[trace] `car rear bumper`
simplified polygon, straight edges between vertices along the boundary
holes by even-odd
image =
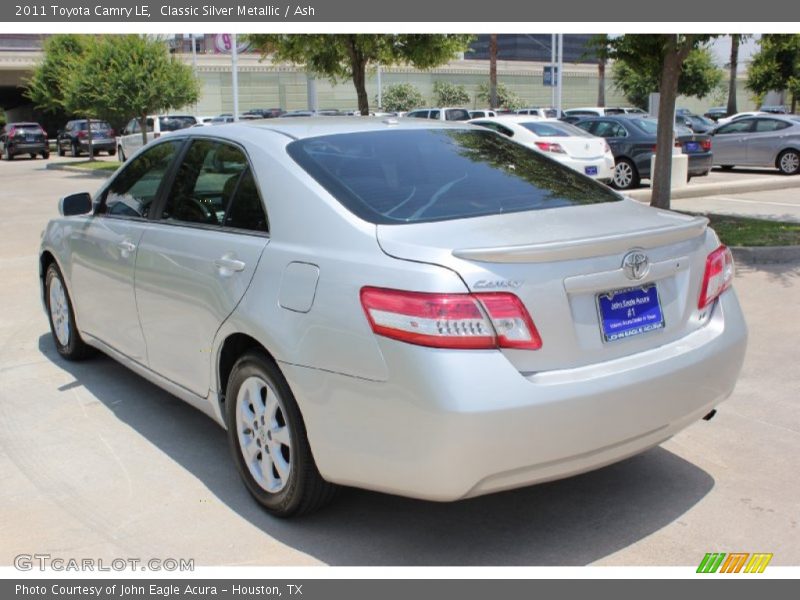
[[[613,156],[590,159],[566,158],[556,157],[556,160],[578,172],[599,180],[610,180],[613,176],[614,167],[615,167]],[[596,174],[591,175],[587,172],[587,168],[596,170]]]
[[[579,368],[523,375],[497,351],[458,351],[423,348],[381,338],[381,348],[390,371],[388,382],[371,381],[289,364],[280,364],[303,412],[314,457],[323,477],[333,482],[430,500],[449,501],[569,476],[613,463],[655,446],[702,417],[732,392],[744,358],[747,330],[735,293],[729,290],[720,298],[707,324],[685,338],[636,355]]]
[[[8,150],[12,155],[33,153],[40,154],[49,150],[48,144],[45,142],[33,142],[29,143],[16,143],[8,146]]]
[[[110,140],[105,140],[97,141],[93,140],[91,147],[96,151],[105,151],[114,150],[116,147],[116,143],[114,139]],[[79,145],[81,150],[88,151],[90,146],[87,140],[80,140]]]
[[[688,164],[688,174],[692,176],[706,175],[711,170],[713,163],[713,154],[710,152],[707,153],[699,154],[690,154]]]

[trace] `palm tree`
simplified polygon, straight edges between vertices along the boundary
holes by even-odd
[[[742,38],[742,34],[731,34],[731,49],[729,67],[729,84],[727,108],[727,113],[730,115],[737,113],[736,85],[736,81],[738,66],[738,55],[739,45]]]
[[[498,101],[497,94],[497,34],[490,34],[489,45],[489,57],[490,63],[489,67],[490,87],[490,108],[493,109],[497,108]]]

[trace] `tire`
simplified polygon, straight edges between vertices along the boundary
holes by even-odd
[[[724,170],[731,170],[733,169],[735,165],[721,165],[721,169]]]
[[[118,156],[119,162],[124,162],[126,161],[126,157],[123,149],[122,146],[118,146]]]
[[[73,307],[59,268],[55,263],[50,263],[45,276],[45,302],[52,335],[58,353],[67,360],[74,361],[82,360],[91,354],[92,350],[81,338],[76,328]]]
[[[778,168],[783,175],[795,175],[800,173],[800,152],[793,149],[787,149],[780,153],[776,162]]]
[[[37,154],[35,153],[30,153],[29,155],[31,159],[35,160],[37,158]]]
[[[57,142],[57,152],[58,156],[63,157],[65,156],[65,152],[63,147],[60,142]]]
[[[114,148],[110,148],[112,149],[108,150],[108,155],[110,156],[114,156],[116,153],[116,149]]]
[[[14,156],[9,150],[7,146],[4,150],[3,157],[4,159],[9,161],[13,160]]]
[[[626,158],[622,158],[617,161],[614,172],[612,182],[615,188],[623,190],[628,190],[638,187],[640,183],[640,176],[636,167],[633,162]]]
[[[250,352],[242,356],[233,367],[226,390],[226,418],[230,451],[237,468],[249,492],[267,511],[278,517],[298,516],[316,511],[334,498],[337,487],[323,480],[315,464],[308,441],[304,422],[288,384],[275,364],[262,353]]]
[[[77,143],[73,142],[74,143],[71,143],[70,151],[70,155],[73,157],[79,157],[80,155],[80,151],[78,147]]]
[[[49,159],[50,155],[50,152],[48,151],[44,151],[42,154],[42,158],[46,160]]]

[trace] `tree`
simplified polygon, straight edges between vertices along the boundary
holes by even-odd
[[[635,72],[647,74],[658,78],[659,104],[655,170],[651,177],[651,205],[656,207],[670,209],[671,158],[674,136],[674,121],[675,103],[684,62],[691,52],[710,39],[711,35],[685,34],[631,34],[612,39],[610,43],[610,53],[612,58],[623,61]]]
[[[109,119],[135,117],[141,124],[143,143],[147,143],[146,116],[195,103],[199,96],[199,84],[190,66],[184,64],[170,54],[166,45],[159,39],[136,35],[105,35],[89,44],[81,65],[65,89],[68,104]]]
[[[386,87],[382,97],[384,109],[391,112],[408,111],[421,106],[425,103],[424,98],[417,88],[413,84],[407,83],[400,83]]]
[[[498,83],[496,88],[497,100],[497,106],[514,110],[522,107],[523,103],[522,99],[509,89],[502,83]],[[485,83],[479,86],[479,90],[477,96],[478,99],[484,102],[490,102],[490,88],[489,84]]]
[[[598,75],[598,98],[597,105],[600,107],[605,107],[606,68],[611,52],[611,39],[609,35],[605,34],[599,34],[592,37],[587,44],[588,51],[582,55],[582,59],[586,59],[591,56],[597,61]]]
[[[748,72],[747,87],[756,94],[763,95],[770,91],[776,91],[787,90],[791,95],[791,112],[795,113],[800,95],[800,34],[763,34],[759,41],[760,49],[753,57]]]
[[[691,51],[683,62],[678,82],[678,94],[686,96],[695,96],[699,98],[703,98],[711,94],[721,86],[723,78],[723,71],[715,65],[713,57],[709,49],[705,48],[698,48]],[[660,79],[660,73],[654,66],[648,70],[642,70],[641,65],[634,65],[623,59],[619,59],[613,64],[614,85],[624,93],[626,97],[633,105],[647,110],[650,94],[659,91]]]
[[[366,75],[368,67],[379,63],[383,66],[398,64],[410,64],[417,68],[426,69],[446,63],[458,53],[466,50],[474,36],[459,34],[252,34],[247,37],[262,56],[272,55],[274,60],[289,62],[302,66],[308,72],[329,78],[333,82],[351,78],[356,90],[359,109],[362,115],[369,115],[369,103],[366,87]]]
[[[25,95],[33,102],[36,107],[51,113],[81,114],[90,124],[91,118],[96,116],[91,110],[83,111],[71,103],[71,98],[67,96],[66,88],[80,70],[91,39],[87,36],[72,34],[59,34],[48,38],[43,45],[43,60],[35,66],[31,77],[25,82],[26,86]],[[91,149],[92,131],[90,126],[87,126],[87,139]],[[93,160],[93,153],[90,153],[90,160]]]
[[[497,43],[497,34],[491,34],[489,41],[489,79],[489,107],[495,110],[498,106],[497,77],[497,56],[498,52]]]
[[[738,62],[738,54],[740,42],[748,36],[740,34],[731,34],[731,47],[730,58],[728,66],[729,70],[729,83],[727,105],[727,111],[729,115],[737,113],[737,99],[736,95],[737,89],[736,84],[737,80]]]
[[[466,91],[463,85],[457,85],[447,81],[441,80],[434,82],[433,88],[434,98],[434,103],[439,106],[463,106],[470,102],[470,96]]]

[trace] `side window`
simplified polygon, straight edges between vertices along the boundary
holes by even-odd
[[[175,140],[156,145],[134,159],[116,176],[107,189],[101,203],[101,208],[98,212],[121,217],[144,218],[148,216],[150,207],[156,196],[163,178],[167,171],[181,144],[179,140]]]
[[[268,232],[268,225],[264,210],[255,180],[250,169],[248,167],[238,179],[234,194],[225,215],[224,226],[262,232]]]
[[[135,119],[131,119],[128,123],[125,128],[125,130],[127,134],[131,134],[135,133],[138,129],[138,121]]]
[[[235,191],[241,175],[247,166],[247,160],[243,152],[237,148],[220,142],[200,139],[192,141],[188,151],[178,169],[173,186],[168,195],[161,218],[171,221],[212,225],[221,225],[229,202]]]
[[[790,126],[788,123],[774,119],[760,119],[756,121],[755,130],[757,132],[768,132],[777,131],[786,128]]]
[[[718,134],[735,134],[749,132],[753,124],[753,120],[749,119],[745,119],[743,120],[739,120],[728,123],[719,128],[716,132]]]
[[[506,127],[496,123],[492,122],[479,122],[475,124],[492,130],[504,135],[508,137],[513,137],[514,134],[513,131]]]
[[[428,116],[429,119],[434,119],[438,120],[440,117],[440,111],[438,110],[431,110]]]
[[[606,138],[619,137],[625,137],[627,133],[622,126],[615,122],[611,121],[597,121],[593,131],[594,135]]]
[[[153,132],[154,122],[155,121],[151,118],[147,118],[146,120],[147,132]]]
[[[576,126],[586,131],[597,135],[595,132],[596,128],[595,126],[595,122],[591,121],[583,121],[575,123]]]

